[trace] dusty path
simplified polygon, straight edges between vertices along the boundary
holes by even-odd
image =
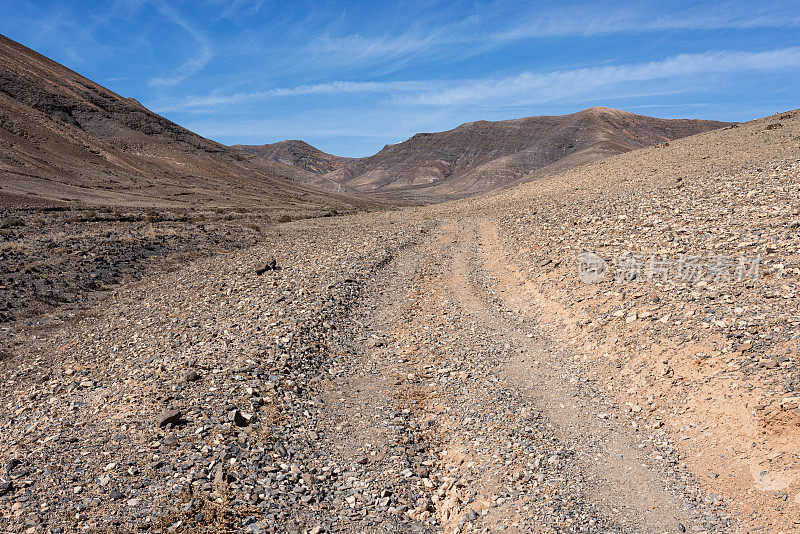
[[[363,336],[354,343],[346,377],[332,381],[324,414],[338,431],[333,445],[351,460],[368,465],[373,475],[397,486],[415,486],[421,496],[403,513],[419,522],[415,528],[454,531],[504,530],[511,532],[565,531],[588,532],[669,532],[723,530],[726,526],[708,506],[699,506],[688,476],[669,476],[662,467],[669,453],[655,440],[626,420],[620,408],[612,405],[582,378],[580,366],[567,351],[538,333],[532,309],[535,293],[499,247],[495,226],[488,220],[443,221],[426,243],[404,250],[379,273],[354,321]],[[397,446],[414,449],[415,455],[392,455]]]

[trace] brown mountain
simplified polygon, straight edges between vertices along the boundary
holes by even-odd
[[[533,117],[493,122],[481,121],[464,124],[452,130],[438,133],[420,133],[403,142],[387,146],[375,155],[345,162],[337,161],[338,166],[320,177],[326,180],[347,186],[357,191],[428,200],[465,196],[546,176],[605,157],[719,128],[731,124],[714,121],[654,118],[608,108],[596,107],[569,115]],[[318,150],[305,144],[294,145],[301,154],[294,157],[299,161],[316,161]],[[289,158],[267,157],[290,163]]]
[[[340,157],[326,153],[301,140],[286,140],[270,144],[258,145],[234,145],[233,147],[244,151],[269,161],[274,161],[299,168],[315,174],[325,174],[340,168],[353,161],[353,158]]]
[[[306,170],[270,161],[252,162],[239,151],[201,137],[148,110],[134,99],[122,97],[55,62],[5,37],[0,37],[0,205],[28,205],[79,202],[100,205],[178,206],[241,205],[300,210],[345,209],[366,204],[362,200],[324,193],[304,185],[311,175]]]

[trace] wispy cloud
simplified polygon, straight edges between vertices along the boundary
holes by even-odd
[[[586,94],[596,99],[618,95],[601,95],[597,91],[607,88],[625,87],[631,84],[659,80],[684,80],[701,76],[739,72],[793,69],[800,67],[800,46],[774,50],[758,52],[730,51],[715,51],[693,54],[683,54],[657,61],[544,72],[524,72],[513,76],[467,80],[406,80],[383,82],[357,81],[334,81],[325,83],[278,88],[255,92],[245,92],[226,95],[217,94],[192,96],[155,106],[156,112],[200,111],[286,97],[367,93],[390,95],[396,105],[450,106],[478,105],[518,106],[568,97],[574,99]],[[637,96],[665,94],[664,87],[652,93],[638,92]],[[674,94],[682,90],[665,91]]]
[[[212,58],[213,54],[210,39],[202,32],[196,29],[173,8],[161,0],[153,0],[153,5],[162,16],[188,33],[197,44],[197,54],[185,62],[169,74],[150,79],[149,84],[155,87],[174,86],[193,75],[205,67]]]
[[[378,35],[351,34],[340,36],[333,36],[329,33],[325,33],[313,39],[301,49],[299,56],[304,57],[306,62],[318,64],[334,64],[338,66],[367,66],[379,63],[392,62],[397,68],[421,56],[430,57],[462,52],[451,50],[450,45],[471,42],[474,37],[466,37],[473,34],[479,19],[473,15],[448,22],[439,21],[434,27],[416,23],[396,34],[386,33]]]
[[[522,16],[522,20],[508,30],[492,33],[486,36],[490,42],[501,43],[527,39],[574,36],[592,36],[622,33],[645,33],[662,31],[767,28],[787,28],[800,26],[800,12],[791,6],[748,6],[747,10],[723,3],[704,6],[700,5],[665,15],[653,17],[653,9],[642,10],[627,5],[605,10],[606,6],[582,7],[578,13],[573,9],[557,10],[546,13],[534,13]]]
[[[155,106],[154,110],[159,113],[171,111],[204,110],[283,97],[322,95],[341,95],[359,93],[391,93],[418,92],[428,90],[434,85],[440,85],[440,82],[420,81],[364,82],[358,81],[333,81],[324,83],[280,88],[274,88],[262,91],[237,93],[228,95],[220,95],[190,96],[183,99]]]
[[[502,102],[512,105],[540,102],[557,98],[591,93],[605,87],[615,87],[629,83],[668,79],[678,80],[705,75],[730,73],[740,71],[765,71],[783,69],[795,69],[800,67],[800,47],[790,47],[771,51],[757,52],[723,51],[680,55],[660,61],[612,66],[601,66],[545,73],[525,72],[514,76],[497,79],[485,79],[466,82],[454,88],[407,97],[406,103],[434,105],[462,105],[492,102]]]
[[[437,20],[436,24],[424,25],[417,23],[399,32],[375,34],[361,33],[344,34],[327,32],[309,41],[294,58],[299,64],[318,65],[340,68],[372,66],[378,64],[391,64],[395,70],[418,58],[469,57],[520,41],[577,36],[584,37],[619,34],[635,34],[687,30],[734,30],[758,28],[800,28],[800,12],[792,5],[775,4],[742,8],[740,4],[723,3],[706,6],[701,5],[677,10],[670,14],[654,17],[652,6],[604,5],[585,5],[559,9],[534,7],[526,11],[509,15],[488,20],[486,16],[471,15],[450,22]]]

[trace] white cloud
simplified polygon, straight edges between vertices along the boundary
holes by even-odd
[[[791,7],[775,6],[746,6],[746,10],[724,3],[716,3],[709,6],[696,6],[686,10],[656,17],[652,15],[654,9],[637,10],[628,5],[610,10],[601,6],[583,6],[580,11],[570,10],[530,14],[521,18],[526,20],[515,25],[512,29],[491,34],[487,38],[500,44],[518,40],[551,37],[604,35],[619,33],[642,33],[677,30],[696,30],[800,27],[800,13]]]
[[[295,65],[317,65],[340,68],[373,66],[379,64],[391,65],[395,69],[417,58],[469,57],[519,41],[547,38],[649,33],[662,31],[800,27],[800,14],[795,7],[778,4],[755,6],[727,3],[695,6],[656,17],[652,14],[658,10],[652,6],[610,5],[605,3],[562,9],[532,7],[528,12],[514,12],[492,17],[474,15],[451,22],[436,21],[436,25],[415,24],[399,33],[378,35],[350,34],[338,36],[338,32],[329,32],[313,39],[293,57]]]
[[[491,102],[502,102],[509,105],[540,102],[570,95],[590,94],[597,89],[639,82],[666,79],[679,80],[700,75],[753,71],[792,69],[800,67],[800,46],[762,52],[744,52],[724,51],[695,54],[683,54],[660,61],[626,65],[593,67],[544,73],[526,72],[511,77],[477,80],[463,83],[458,87],[406,97],[408,103],[435,105],[461,105]]]
[[[365,82],[353,81],[333,81],[324,83],[281,88],[276,88],[255,92],[247,92],[224,95],[189,96],[181,100],[155,106],[153,110],[160,113],[167,112],[210,109],[227,106],[284,97],[320,95],[339,95],[359,93],[388,93],[417,92],[430,89],[436,82],[420,81]]]

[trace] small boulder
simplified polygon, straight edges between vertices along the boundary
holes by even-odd
[[[11,474],[22,462],[19,459],[13,458],[7,462],[5,470],[7,474]]]
[[[173,425],[177,425],[180,421],[183,414],[180,410],[175,410],[169,409],[164,411],[156,417],[155,421],[157,426],[163,428],[169,424]]]

